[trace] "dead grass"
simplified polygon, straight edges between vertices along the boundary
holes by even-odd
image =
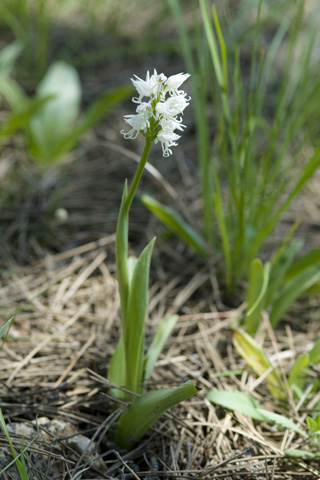
[[[179,277],[156,282],[152,286],[151,308],[148,323],[148,339],[152,334],[161,312],[180,313],[189,309],[192,313],[181,315],[175,331],[157,365],[148,388],[176,385],[187,379],[193,379],[202,390],[200,394],[166,414],[135,450],[129,453],[118,452],[108,438],[117,415],[106,378],[107,366],[119,335],[119,303],[112,259],[114,236],[110,235],[72,250],[49,256],[26,267],[13,264],[3,273],[0,288],[0,307],[3,317],[16,310],[16,318],[9,337],[0,354],[0,404],[9,422],[31,425],[38,418],[38,431],[47,432],[47,438],[35,441],[26,453],[35,473],[46,465],[50,467],[41,478],[77,478],[76,474],[84,470],[83,478],[167,478],[294,479],[317,478],[319,467],[313,460],[290,460],[284,456],[284,449],[301,446],[301,440],[294,432],[278,430],[267,424],[255,422],[243,415],[212,406],[206,399],[206,392],[212,389],[237,389],[252,393],[265,407],[288,415],[300,425],[319,399],[319,395],[299,406],[290,398],[287,411],[269,395],[263,383],[249,372],[231,345],[230,324],[240,310],[218,312],[212,308],[205,310],[203,299],[193,293],[211,283],[210,273],[204,269],[195,273],[183,287]],[[308,332],[293,332],[289,326],[278,332],[272,343],[266,336],[264,344],[269,355],[274,355],[284,375],[297,354],[305,350],[319,332],[318,322],[309,320]],[[90,455],[71,450],[69,438],[84,435],[93,442],[94,450]],[[76,429],[56,437],[50,430],[53,420],[62,421]],[[174,299],[169,308],[167,304],[167,294]],[[14,441],[18,450],[20,441],[18,434]],[[95,456],[97,451],[101,457],[100,464]],[[48,419],[43,427],[43,417]]]

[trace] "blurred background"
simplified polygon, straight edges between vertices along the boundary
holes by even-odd
[[[198,1],[109,0],[2,0],[0,5],[1,131],[0,171],[1,190],[0,199],[0,253],[2,260],[11,257],[22,263],[76,246],[114,232],[124,178],[131,178],[143,146],[143,137],[133,141],[125,141],[119,131],[125,127],[122,115],[134,113],[134,106],[131,102],[130,78],[135,74],[142,77],[155,68],[167,75],[187,71],[182,38],[179,34],[175,5],[179,4],[185,28],[189,35],[196,55],[203,51],[203,63],[208,58],[208,49],[204,36]],[[168,191],[160,178],[146,172],[142,188],[168,203],[174,202],[192,217],[193,226],[201,231],[202,227],[197,220],[201,207],[196,130],[192,101],[185,113],[184,122],[188,127],[181,143],[169,159],[163,159],[159,145],[152,150],[151,163],[174,188],[177,197],[168,199]],[[249,79],[256,21],[259,2],[251,0],[208,1],[209,8],[215,3],[228,51],[240,51],[241,72],[245,83]],[[43,86],[45,77],[57,61],[73,68],[57,79],[63,86],[71,74],[71,85],[76,85],[75,106],[67,107],[68,99],[60,104],[63,120],[56,116],[52,123],[36,118],[47,100],[42,92],[51,93]],[[259,37],[259,51],[267,50],[281,23],[299,1],[261,1],[261,33]],[[136,201],[133,214],[131,240],[145,243],[145,227],[151,223],[151,231],[157,222],[149,216],[145,208]],[[319,16],[318,1],[308,0],[305,4],[302,34],[309,35],[312,27],[315,31]],[[277,53],[270,84],[270,101],[266,115],[273,113],[272,88],[276,89],[284,59],[285,46],[281,45]],[[60,122],[65,134],[57,132],[61,145],[48,153],[39,139],[39,125],[46,123],[47,145],[53,138]],[[219,112],[210,106],[208,99],[207,119],[210,135],[214,139]],[[201,80],[209,95],[215,98],[213,75]],[[312,48],[313,63],[317,65],[320,49]],[[71,120],[73,127],[68,134],[68,113],[74,108]],[[185,87],[189,95],[191,87],[186,83]],[[313,41],[320,43],[316,32]]]

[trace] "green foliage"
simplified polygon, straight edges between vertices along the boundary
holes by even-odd
[[[281,379],[280,373],[276,367],[274,367],[263,350],[255,340],[247,333],[238,329],[233,329],[233,343],[238,352],[245,360],[250,367],[259,375],[264,375],[266,383],[271,394],[276,398],[284,400],[286,397],[283,383]]]
[[[312,385],[311,394],[319,390],[319,383],[318,379],[314,378],[310,369],[310,365],[316,365],[320,363],[320,356],[319,352],[320,342],[320,337],[315,343],[310,352],[299,355],[291,367],[286,383],[283,381],[278,368],[274,366],[268,358],[263,349],[252,336],[240,329],[233,329],[233,343],[238,352],[255,373],[260,376],[264,376],[266,384],[272,396],[277,399],[284,400],[287,398],[286,391],[286,384],[292,391],[294,396],[300,400],[305,394],[306,386]]]
[[[264,266],[260,259],[254,259],[251,263],[249,275],[249,283],[247,291],[247,310],[244,322],[245,329],[249,334],[254,334],[261,322],[263,310],[269,311],[270,324],[275,328],[285,312],[289,309],[293,302],[312,287],[320,283],[320,265],[318,253],[318,248],[302,256],[295,260],[295,256],[302,246],[302,242],[297,240],[289,244],[285,241],[274,254],[271,263],[267,262]]]
[[[274,423],[286,429],[292,430],[298,433],[302,436],[306,438],[307,434],[290,419],[283,415],[277,414],[263,408],[255,398],[249,394],[237,391],[228,391],[221,390],[217,391],[210,391],[207,396],[210,402],[231,410],[239,412],[255,420],[268,422],[269,423]]]
[[[207,247],[200,235],[187,223],[183,219],[175,210],[162,204],[151,197],[145,194],[141,198],[144,205],[158,218],[168,227],[170,231],[177,235],[188,245],[196,251],[203,257],[207,257],[208,254]]]
[[[202,187],[203,207],[203,228],[206,240],[212,250],[220,252],[224,259],[225,282],[230,295],[249,271],[251,264],[282,215],[320,165],[320,148],[315,148],[309,159],[301,161],[303,147],[318,137],[316,124],[317,108],[320,98],[320,77],[314,73],[311,58],[314,41],[312,28],[303,40],[299,37],[303,21],[304,1],[287,4],[286,14],[275,11],[277,7],[264,5],[267,16],[263,20],[268,23],[268,12],[279,22],[275,34],[266,51],[259,51],[259,37],[262,29],[261,14],[261,1],[257,3],[257,16],[255,24],[247,34],[253,47],[252,52],[249,80],[243,78],[241,68],[241,52],[239,44],[228,31],[228,17],[223,29],[214,6],[211,11],[209,0],[199,0],[203,27],[195,15],[195,26],[193,31],[188,31],[183,19],[182,4],[179,0],[167,0],[176,20],[185,61],[191,77],[199,155],[199,174]],[[308,283],[303,275],[284,292],[273,312],[272,321],[275,325],[288,306],[316,277],[314,272],[308,274],[313,277]],[[280,75],[273,75],[280,67],[275,66],[277,53],[281,47],[285,49],[285,61]],[[259,303],[251,313],[250,328],[255,329],[259,321]],[[210,137],[206,111],[214,114],[214,139]],[[298,59],[297,41],[305,42]],[[319,258],[319,250],[308,259],[313,263]]]
[[[25,130],[28,141],[28,146],[31,153],[41,161],[47,163],[52,163],[73,149],[83,134],[92,128],[106,115],[132,92],[132,87],[127,85],[114,88],[103,94],[91,104],[81,116],[81,101],[82,93],[80,81],[76,70],[72,66],[60,61],[53,63],[39,84],[34,98],[29,98],[14,80],[9,75],[21,49],[18,44],[12,44],[0,53],[0,94],[7,100],[12,112],[7,121],[0,127],[0,134],[4,138],[19,129]]]
[[[188,381],[176,388],[167,388],[146,393],[134,400],[124,411],[120,417],[117,424],[117,428],[115,433],[114,440],[119,446],[128,449],[132,448],[134,445],[157,421],[167,410],[185,400],[196,394],[199,390],[192,381]]]
[[[313,417],[308,417],[307,416],[306,421],[311,437],[311,439],[313,443],[318,449],[319,451],[320,447],[320,413],[316,413]]]
[[[11,465],[15,464],[19,474],[21,480],[29,480],[29,475],[24,456],[24,452],[31,446],[35,439],[35,438],[25,447],[22,446],[20,454],[17,454],[12,443],[1,409],[0,410],[0,424],[8,442],[13,458],[13,461],[0,471],[0,475],[6,471]]]

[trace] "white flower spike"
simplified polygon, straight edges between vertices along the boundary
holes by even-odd
[[[138,97],[133,97],[132,101],[137,104],[136,110],[136,114],[127,115],[123,118],[132,128],[129,132],[121,131],[125,139],[133,139],[137,137],[140,132],[154,143],[160,142],[163,150],[163,155],[166,157],[172,154],[171,146],[177,146],[176,140],[181,137],[174,132],[176,130],[182,131],[185,127],[182,123],[182,114],[184,110],[189,104],[190,99],[184,91],[179,89],[183,82],[189,78],[190,74],[179,73],[168,78],[162,73],[159,75],[155,69],[152,76],[148,70],[145,81],[135,75],[131,80],[139,95]]]

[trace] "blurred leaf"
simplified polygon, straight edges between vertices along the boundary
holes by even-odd
[[[192,381],[188,381],[176,388],[167,388],[147,393],[142,395],[133,401],[122,413],[118,421],[114,438],[115,443],[121,447],[128,449],[132,448],[134,445],[157,421],[167,410],[196,394],[199,390]]]
[[[160,203],[148,195],[142,195],[141,199],[145,206],[158,218],[174,233],[180,237],[182,241],[202,255],[206,258],[208,254],[206,246],[204,242],[197,232],[188,224],[182,218],[175,210]]]
[[[148,302],[148,292],[149,272],[152,253],[155,240],[154,238],[144,249],[138,259],[129,285],[128,308],[126,318],[126,324],[124,332],[124,343],[126,359],[126,368],[127,372],[126,387],[130,390],[139,394],[142,388],[140,384],[143,379],[144,343],[144,329],[146,313]]]
[[[128,195],[127,181],[125,181],[117,224],[116,233],[116,240],[115,244],[116,252],[116,262],[118,278],[118,288],[120,297],[121,309],[122,330],[124,335],[126,335],[126,325],[124,319],[126,318],[128,305],[129,280],[128,263],[128,214],[126,210],[126,203]]]
[[[298,274],[289,281],[285,285],[276,301],[273,304],[270,314],[270,323],[274,329],[277,324],[282,316],[289,308],[292,304],[300,295],[314,284],[320,280],[320,265],[312,265]]]
[[[166,343],[178,319],[178,315],[171,315],[171,316],[163,318],[159,324],[155,335],[150,346],[147,354],[145,360],[145,367],[144,380],[147,381],[150,377],[152,373],[154,366]]]
[[[262,319],[262,311],[264,307],[264,297],[268,287],[270,264],[266,262],[265,266],[260,259],[255,259],[251,262],[249,276],[249,284],[247,296],[247,311],[245,319],[245,323],[246,331],[250,334],[255,333]]]
[[[297,449],[288,449],[284,452],[286,456],[297,458],[304,458],[308,457],[310,458],[319,457],[320,455],[320,453],[316,452],[317,453],[311,453],[313,452]]]
[[[37,98],[41,99],[50,95],[54,95],[53,99],[45,104],[41,110],[31,119],[29,132],[30,138],[30,148],[33,153],[45,162],[51,162],[55,160],[73,146],[74,140],[68,139],[75,126],[75,123],[79,115],[81,98],[81,87],[79,78],[76,69],[60,61],[53,64],[48,70],[46,74],[40,83],[37,90]]]
[[[0,340],[1,338],[4,342],[5,341],[10,329],[14,319],[13,315],[0,329]],[[2,338],[3,337],[5,338]]]
[[[279,379],[280,377],[277,370],[272,365],[263,350],[255,340],[247,333],[238,329],[233,329],[233,343],[238,352],[245,360],[252,369],[259,375],[264,375],[266,371],[270,370],[270,373],[266,376],[265,381],[271,394],[276,398],[283,399],[285,398],[285,394],[283,390],[283,386]]]
[[[303,375],[302,378],[299,378],[300,373],[301,375],[302,370],[306,368],[310,362],[309,354],[305,353],[298,356],[296,360],[290,370],[290,373],[288,378],[288,382],[289,386],[291,386],[295,383],[300,390],[302,388],[305,381],[306,375]]]
[[[3,48],[0,53],[0,75],[9,76],[13,69],[14,65],[22,50],[22,45],[18,40],[8,45]]]
[[[228,409],[239,412],[249,417],[260,421],[264,421],[266,419],[264,417],[258,410],[261,406],[254,397],[250,395],[243,392],[235,391],[215,390],[208,393],[207,397],[209,401],[213,403],[221,406]]]
[[[316,364],[320,363],[320,336],[315,343],[313,347],[309,352],[310,363],[314,365],[318,365]]]
[[[258,408],[258,412],[262,414],[264,417],[265,421],[270,422],[268,423],[273,422],[278,424],[287,429],[292,430],[298,433],[304,437],[307,437],[307,434],[300,428],[290,419],[282,415],[266,410],[262,408]]]
[[[28,100],[22,107],[18,112],[14,112],[10,115],[8,120],[0,127],[0,136],[7,136],[12,134],[16,131],[25,127],[29,123],[32,116],[48,101],[53,97],[49,96],[42,99],[36,99]]]
[[[301,272],[307,268],[311,266],[316,264],[320,264],[320,247],[319,247],[312,250],[306,254],[296,259],[288,270],[286,274],[285,279],[287,281],[294,277]]]
[[[108,91],[102,95],[89,106],[83,117],[80,122],[79,126],[77,130],[77,136],[85,132],[90,129],[94,126],[106,115],[115,107],[129,96],[134,90],[133,86],[129,85],[118,87]]]
[[[274,300],[274,296],[278,290],[282,287],[286,277],[288,270],[294,259],[296,255],[303,245],[303,240],[295,240],[289,245],[284,241],[273,257],[271,264],[270,278],[268,287],[266,295],[266,300],[265,305],[272,305]]]
[[[116,385],[124,387],[126,384],[126,365],[124,345],[123,338],[122,334],[118,343],[115,351],[110,361],[108,372],[108,380]],[[113,387],[110,391],[111,395],[116,398],[125,398],[127,397],[126,393]]]
[[[276,423],[287,429],[295,431],[301,435],[307,437],[306,433],[293,422],[285,416],[266,410],[249,394],[243,393],[245,392],[216,390],[208,393],[207,397],[209,401],[231,410],[239,412],[256,420],[263,421],[270,423]]]

